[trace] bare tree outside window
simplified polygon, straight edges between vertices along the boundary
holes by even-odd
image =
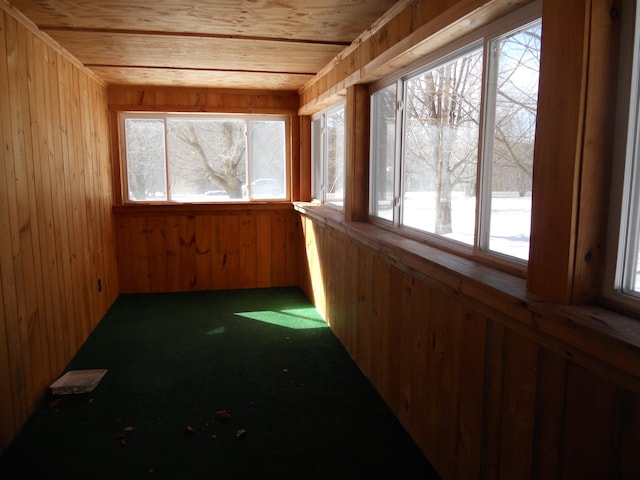
[[[344,108],[331,113],[326,116],[327,148],[327,165],[326,202],[342,206],[344,202],[344,175],[345,153],[345,129]]]
[[[442,235],[454,233],[452,205],[452,192],[457,189],[475,196],[474,184],[476,179],[478,147],[478,131],[482,85],[482,49],[477,49],[442,65],[408,79],[406,83],[406,117],[404,163],[403,224]],[[475,210],[475,202],[468,202],[463,208]],[[473,243],[473,236],[458,238]]]
[[[242,186],[245,182],[246,166],[246,122],[242,120],[235,121],[231,120],[172,119],[167,120],[168,130],[168,150],[170,162],[170,173],[172,197],[176,198],[209,192],[224,191],[230,199],[242,199]]]
[[[373,215],[390,221],[393,219],[395,166],[395,141],[396,119],[396,85],[393,84],[373,94],[372,103],[372,136],[374,140],[372,147],[372,188],[373,192],[372,209]]]
[[[371,95],[371,214],[399,226],[408,227],[469,245],[478,250],[509,257],[510,261],[528,260],[531,213],[531,187],[536,124],[542,21],[530,19],[525,23],[497,26],[504,33],[485,40],[479,35],[474,43],[454,52],[444,52],[440,58],[376,91]]]
[[[157,119],[148,114],[126,114],[123,124],[125,141],[129,201],[159,201],[198,202],[249,200],[254,198],[273,199],[286,198],[286,129],[284,120],[233,118],[225,118],[202,115],[162,115]]]
[[[490,216],[488,249],[527,260],[530,230],[533,155],[535,138],[540,57],[541,25],[539,21],[518,31],[490,42],[492,76],[488,90],[487,103],[494,106],[493,115],[487,115],[487,133],[485,159],[485,169],[491,173],[484,191],[490,192]]]

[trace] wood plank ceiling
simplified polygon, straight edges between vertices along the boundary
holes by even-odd
[[[109,84],[207,87],[298,90],[332,59],[396,4],[397,0],[89,0],[8,0],[11,4],[101,78]]]

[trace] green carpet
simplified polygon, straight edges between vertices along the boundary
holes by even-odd
[[[121,295],[72,361],[67,369],[108,368],[108,373],[92,393],[46,398],[0,460],[0,479],[44,478],[89,479],[423,479],[437,478],[429,464],[301,292],[295,288],[264,289],[165,294]],[[228,411],[230,419],[221,418],[215,412]]]

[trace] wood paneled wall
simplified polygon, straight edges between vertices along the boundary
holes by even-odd
[[[302,252],[302,244],[299,219],[290,204],[254,207],[238,205],[187,207],[176,209],[157,207],[154,214],[153,207],[124,207],[116,210],[116,230],[120,287],[122,293],[206,290],[287,286],[297,285],[299,276],[298,267]]]
[[[115,299],[119,290],[116,269],[109,154],[109,135],[105,86],[47,40],[25,20],[4,3],[0,4],[0,262],[0,452],[5,448],[25,421],[51,382],[58,376]]]
[[[296,285],[298,280],[298,266],[302,249],[299,220],[290,203],[242,204],[176,205],[124,205],[115,208],[118,261],[121,292],[153,292],[282,286]],[[113,175],[116,205],[122,204],[117,114],[121,111],[204,112],[216,113],[273,114],[289,116],[291,136],[288,148],[292,185],[290,191],[292,199],[299,199],[303,186],[300,180],[300,122],[297,116],[298,96],[296,92],[282,91],[231,90],[160,87],[110,86],[108,96],[112,134]]]
[[[590,344],[582,338],[576,319],[536,311],[532,304],[450,271],[438,273],[428,263],[405,253],[406,241],[395,249],[384,242],[377,243],[375,227],[302,216],[309,276],[300,283],[352,356],[443,478],[566,479],[640,478],[640,356],[636,349],[622,362],[626,347],[591,338],[593,349],[577,346]],[[625,372],[600,358],[610,355],[633,372]],[[564,331],[564,335],[546,335],[543,326]],[[408,258],[413,257],[415,268],[409,266]]]

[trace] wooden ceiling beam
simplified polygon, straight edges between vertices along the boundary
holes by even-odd
[[[190,32],[177,32],[137,30],[123,29],[99,28],[70,27],[54,25],[41,25],[39,29],[51,32],[58,31],[97,34],[111,34],[140,35],[147,36],[149,35],[171,37],[185,37],[209,39],[229,39],[250,41],[271,42],[280,42],[289,43],[334,46],[343,48],[352,44],[349,42],[345,42],[325,40],[315,40],[300,38],[272,37],[229,34],[206,33]]]

